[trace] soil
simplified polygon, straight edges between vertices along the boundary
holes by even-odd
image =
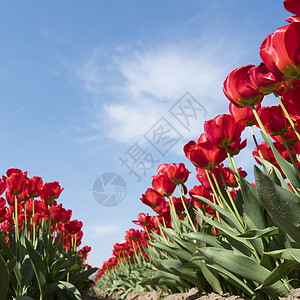
[[[197,299],[204,300],[241,300],[244,299],[238,296],[222,296],[218,294],[214,293],[206,294],[200,292],[194,288],[187,293],[170,294],[153,291],[151,292],[144,292],[142,293],[134,291],[128,294],[125,300],[199,300]],[[114,295],[109,297],[107,293],[103,291],[97,290],[94,292],[89,292],[82,295],[84,300],[119,300],[123,292],[119,292],[114,294]],[[293,300],[300,299],[300,287],[299,289],[295,289],[291,291],[290,295],[286,298],[280,298],[280,300]]]

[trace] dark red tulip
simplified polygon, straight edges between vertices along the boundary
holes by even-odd
[[[57,181],[53,181],[55,182],[45,183],[40,192],[40,198],[47,203],[51,203],[54,199],[57,199],[60,195],[64,188],[61,188],[58,182]]]
[[[289,113],[294,119],[300,119],[300,87],[297,87],[299,88],[286,90],[283,94],[282,98],[282,102]]]
[[[190,142],[184,146],[185,155],[196,167],[201,168],[208,170],[212,169],[219,164],[225,160],[227,156],[225,148],[217,146],[217,145],[211,142],[207,142],[196,144],[195,140]]]
[[[268,69],[264,63],[261,63],[260,65],[250,68],[248,72],[249,79],[251,84],[251,88],[265,95],[269,94],[281,88],[282,82],[278,80],[272,72]]]
[[[298,143],[299,141],[294,130],[291,129],[288,133],[283,134],[285,140],[288,145],[294,145]],[[272,136],[272,137],[275,141],[284,145],[284,143],[281,137],[282,136]],[[295,125],[299,132],[300,130],[300,119],[299,119],[295,121]]]
[[[69,221],[69,222],[64,224],[64,227],[67,232],[71,234],[73,234],[78,233],[81,229],[83,225],[84,224],[80,221],[76,220],[71,220],[73,221]]]
[[[284,4],[285,9],[289,12],[294,14],[298,16],[300,16],[300,4],[299,0],[285,0],[283,4]]]
[[[264,95],[261,93],[256,91],[250,87],[251,85],[248,74],[248,71],[255,65],[247,65],[234,70],[229,74],[224,82],[223,90],[226,97],[235,105],[239,107],[247,107],[251,105],[256,105],[260,103],[263,99]]]
[[[8,169],[6,173],[7,177],[11,176],[11,175],[16,173],[17,174],[24,174],[22,175],[27,176],[27,172],[28,171],[24,172],[22,170],[15,168],[12,168]]]
[[[210,141],[217,145],[222,147],[226,147],[238,140],[239,140],[242,132],[245,128],[246,120],[242,119],[237,122],[232,115],[228,114],[223,114],[219,115],[213,119],[209,120],[204,123],[204,129],[205,133]]]
[[[299,54],[300,48],[300,22],[294,22],[289,25],[284,26],[277,29],[264,40],[261,46],[260,50],[260,54],[261,58],[269,70],[275,75],[278,80],[283,81],[290,81],[294,80],[298,78],[300,74],[300,58]]]
[[[290,128],[290,124],[280,106],[272,106],[270,107],[262,107],[259,111],[259,116],[267,132],[274,136],[283,134],[289,132]]]
[[[151,176],[153,177],[152,184],[153,189],[158,192],[161,196],[166,197],[172,195],[177,185],[171,181],[167,175],[168,174],[160,174],[162,175]]]
[[[4,180],[0,179],[0,195],[2,195],[6,189],[7,185],[6,184],[6,179]]]
[[[239,155],[240,150],[244,149],[246,147],[247,143],[247,139],[245,139],[242,143],[240,139],[238,140],[232,144],[228,146],[228,150],[230,155],[233,156],[237,155],[238,153]]]
[[[280,89],[276,91],[278,95],[281,95],[282,96],[285,91],[291,89],[295,89],[300,87],[300,79],[295,79],[297,80],[294,80],[290,82],[283,82],[282,87]]]

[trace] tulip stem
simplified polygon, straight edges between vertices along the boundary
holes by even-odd
[[[33,239],[33,247],[35,247],[35,239],[36,235],[35,220],[35,209],[34,198],[32,198],[32,223]]]
[[[219,165],[218,166],[219,172],[226,191],[232,206],[236,215],[238,219],[240,224],[241,224],[241,228],[244,229],[242,220],[236,206],[233,198],[229,191],[224,178],[223,174]]]
[[[241,220],[238,212],[235,213],[227,202],[225,198],[224,200],[223,200],[226,206],[230,212],[236,220],[240,226],[242,230],[244,229],[242,225],[242,221]],[[222,195],[221,189],[217,180],[211,169],[211,171],[210,171],[217,187],[219,194]],[[227,192],[229,198],[231,201],[231,196],[228,190],[225,188]],[[233,203],[232,202],[233,208],[235,208],[235,204]],[[226,186],[225,179],[224,181],[224,185]],[[219,170],[220,172],[220,169]],[[233,199],[232,200],[233,202]]]
[[[181,188],[180,190],[180,186],[181,185],[177,184],[181,200],[182,203],[187,215],[189,221],[194,231],[194,232],[198,232],[197,231],[195,227],[195,225],[192,220],[189,213],[186,205],[185,200],[183,197],[184,197]]]
[[[268,138],[271,142],[271,140],[261,120],[253,104],[250,105],[250,106],[255,117],[258,124],[260,128],[263,132]]]
[[[292,155],[289,147],[283,134],[280,135],[284,145],[286,148],[289,155],[291,161],[295,169],[297,169],[297,167],[295,163],[294,159]]]
[[[229,151],[227,146],[225,146],[225,149],[227,153],[227,156],[230,162],[231,167],[234,171],[238,173],[238,171],[235,163],[232,156],[231,155]]]
[[[250,127],[252,134],[253,139],[257,149],[260,157],[263,158],[262,154],[257,141],[254,130],[252,124]]]
[[[16,249],[18,249],[19,233],[18,215],[18,204],[17,195],[15,195],[15,217],[14,215],[15,219],[15,235]]]
[[[178,216],[176,212],[175,207],[173,202],[172,197],[169,197],[170,213],[171,214],[173,214],[173,218],[175,223],[174,225],[176,225],[178,231],[181,237],[183,237],[183,236],[180,229],[178,220]],[[172,225],[173,227],[173,224]]]
[[[212,182],[208,171],[206,170],[205,170],[209,183],[212,189],[216,199],[217,204],[221,207],[224,208],[223,204],[222,203],[219,198],[217,193]]]
[[[273,93],[275,97],[278,101],[280,105],[280,106],[285,114],[285,115],[290,123],[292,128],[294,131],[299,141],[300,141],[300,136],[299,132],[294,123],[287,110],[281,100],[276,91],[273,92]]]
[[[156,214],[155,215],[159,228],[160,232],[164,239],[167,244],[168,246],[169,244],[163,231],[161,227],[161,225]]]
[[[295,145],[291,145],[292,148],[296,156],[298,162],[300,162],[300,159],[298,154],[294,146]]]

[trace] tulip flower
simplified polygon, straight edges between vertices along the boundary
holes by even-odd
[[[18,195],[25,191],[27,187],[28,183],[28,178],[22,173],[12,173],[6,180],[6,184],[9,192],[14,195]]]
[[[253,89],[265,95],[272,93],[272,92],[277,90],[281,87],[282,83],[282,82],[278,80],[272,72],[268,69],[264,63],[261,63],[259,66],[255,66],[249,69],[248,74],[251,86]]]
[[[223,91],[226,97],[235,105],[241,108],[259,104],[263,99],[264,95],[250,87],[251,83],[249,79],[248,72],[255,65],[247,65],[242,67],[241,67],[234,70],[228,75],[224,82]]]
[[[166,172],[170,180],[174,183],[178,184],[182,184],[186,182],[190,173],[183,163],[177,163],[179,164],[173,163],[167,166],[169,167],[166,168]]]
[[[168,174],[162,174],[160,175],[152,176],[153,178],[152,182],[152,186],[156,192],[157,191],[161,196],[166,197],[172,195],[177,185],[171,181],[167,175]]]
[[[287,90],[284,92],[281,100],[288,112],[294,120],[299,119],[300,119],[300,87],[299,87],[295,89],[291,89]]]
[[[65,223],[64,227],[67,232],[71,234],[73,234],[78,233],[81,229],[83,225],[84,224],[80,221],[76,220],[72,220],[67,223]]]
[[[38,197],[41,190],[43,186],[43,181],[41,177],[35,176],[33,178],[29,178],[28,188],[27,186],[27,188],[29,197],[32,198]]]
[[[65,189],[63,187],[62,189],[57,181],[53,181],[55,182],[45,183],[40,192],[40,198],[47,203],[51,203],[53,200],[58,198],[63,190]]]
[[[211,142],[198,143],[198,145],[195,141],[191,141],[185,145],[184,148],[185,155],[196,167],[205,169],[210,170],[225,160],[227,156],[225,148],[219,146]]]
[[[241,143],[241,139],[238,140],[232,144],[228,146],[228,151],[231,157],[236,155],[239,154],[240,150],[244,149],[246,147],[247,143],[247,139],[246,139],[242,142]]]
[[[231,102],[230,102],[229,106],[229,110],[230,114],[234,117],[236,121],[238,121],[242,119],[245,119],[246,121],[246,126],[252,126],[256,124],[256,120],[254,115],[250,107],[240,108],[235,105]],[[261,107],[261,104],[257,104],[259,105],[255,105],[256,112],[257,110],[258,112]]]
[[[300,59],[299,55],[300,43],[300,22],[293,22],[292,24],[281,27],[276,30],[265,39],[262,44],[260,48],[260,54],[261,58],[267,67],[275,76],[278,80],[283,81],[290,81],[294,80],[298,78],[300,74]]]
[[[160,211],[164,208],[165,204],[165,200],[161,195],[160,193],[155,190],[151,188],[148,188],[145,193],[141,196],[143,197],[139,199],[145,204],[149,206],[155,211]]]
[[[259,116],[267,132],[274,136],[279,135],[286,133],[290,130],[290,124],[286,117],[285,116],[280,106],[272,106],[270,107],[262,107],[259,111]]]
[[[238,140],[239,140],[242,132],[245,128],[246,122],[244,119],[237,121],[235,119],[232,115],[228,114],[222,114],[224,115],[219,115],[213,119],[209,120],[204,123],[204,130],[209,140],[215,144],[222,147],[226,147]]]
[[[300,16],[300,4],[299,0],[285,0],[284,3],[283,3],[286,10],[298,16]]]

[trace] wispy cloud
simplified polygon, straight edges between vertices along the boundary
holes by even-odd
[[[99,237],[103,236],[108,235],[119,233],[124,231],[124,230],[121,226],[114,224],[110,224],[101,226],[100,225],[88,226],[86,229],[90,237]]]
[[[238,63],[240,49],[236,43],[226,44],[226,39],[220,34],[208,39],[187,40],[180,44],[168,43],[168,42],[157,45],[138,47],[119,46],[109,52],[102,47],[95,48],[76,69],[75,73],[80,79],[83,87],[90,95],[89,107],[94,111],[90,124],[93,129],[98,129],[103,135],[119,142],[131,143],[138,139],[162,116],[167,114],[170,107],[187,91],[191,93],[206,109],[212,118],[215,114],[227,111],[228,102],[222,92],[222,84],[228,72],[233,65]],[[198,123],[191,131],[184,134],[186,138],[198,136],[201,130]],[[78,138],[80,142],[94,141],[94,138]]]

